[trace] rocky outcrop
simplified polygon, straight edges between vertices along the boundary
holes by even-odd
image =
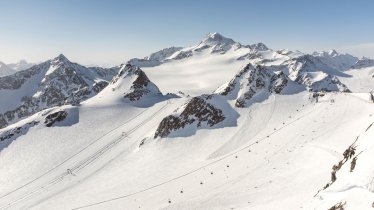
[[[52,126],[57,122],[63,121],[67,116],[69,114],[65,111],[63,110],[59,111],[46,115],[44,123],[47,127],[51,127]]]
[[[247,64],[225,87],[218,91],[218,93],[224,96],[229,96],[236,100],[235,106],[240,108],[245,107],[247,103],[252,97],[258,93],[263,92],[271,93],[280,94],[287,85],[289,81],[288,77],[281,71],[274,71],[269,68],[271,67],[258,66],[254,67],[252,64]]]
[[[135,101],[139,100],[142,96],[147,94],[151,91],[147,89],[147,87],[150,82],[150,81],[143,71],[139,70],[140,71],[136,72],[137,76],[136,80],[134,81],[132,86],[131,87],[132,91],[130,93],[126,93],[124,97],[129,99],[131,101]]]
[[[145,96],[150,95],[162,95],[158,88],[155,84],[151,82],[144,72],[138,67],[134,65],[128,63],[123,65],[117,76],[115,76],[111,82],[111,86],[115,89],[115,87],[122,86],[126,86],[118,91],[123,91],[124,97],[130,101],[138,101]],[[127,89],[126,83],[131,85]]]
[[[346,85],[341,82],[336,76],[326,75],[325,75],[323,79],[314,82],[310,80],[310,79],[306,77],[304,80],[304,83],[309,87],[309,91],[316,92],[322,91],[327,92],[335,91],[340,92],[351,92]]]
[[[195,97],[190,100],[185,106],[183,110],[180,114],[170,115],[164,118],[160,123],[155,133],[154,138],[160,137],[162,138],[166,137],[171,133],[178,130],[182,129],[189,125],[196,124],[197,127],[202,127],[200,126],[204,125],[208,127],[211,127],[223,121],[225,117],[222,111],[209,102],[215,96],[211,95],[202,95],[204,96]]]
[[[7,140],[14,139],[23,134],[24,133],[26,133],[29,128],[39,124],[39,121],[34,121],[30,122],[25,124],[26,125],[21,126],[5,131],[1,133],[0,134],[0,142]]]

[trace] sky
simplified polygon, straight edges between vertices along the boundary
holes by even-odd
[[[198,42],[209,32],[218,32],[243,44],[262,42],[272,49],[288,49],[309,52],[333,49],[359,56],[374,57],[374,0],[368,0],[186,0],[31,0],[0,0],[0,61],[7,63],[16,62],[21,59],[25,59],[30,62],[40,62],[54,57],[62,53],[71,60],[86,65],[95,65],[110,66],[117,65],[135,57],[144,57],[153,52],[171,46],[191,46]]]

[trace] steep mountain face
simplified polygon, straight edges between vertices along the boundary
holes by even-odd
[[[167,137],[171,134],[186,128],[189,127],[198,127],[196,128],[205,127],[211,127],[221,122],[226,118],[222,110],[218,108],[214,104],[213,95],[201,95],[203,96],[194,97],[176,113],[168,116],[163,119],[160,123],[155,133],[154,138],[160,137],[163,138]]]
[[[128,63],[120,66],[120,69],[117,75],[113,77],[113,78],[109,84],[98,96],[91,99],[90,101],[98,101],[94,103],[107,103],[105,102],[114,103],[120,103],[127,102],[135,105],[136,104],[142,106],[149,106],[161,100],[164,100],[162,94],[156,85],[152,82],[150,80],[144,72],[137,66]]]
[[[280,94],[290,81],[288,77],[281,71],[272,71],[269,67],[259,66],[254,67],[253,65],[249,64],[243,68],[227,85],[222,87],[217,90],[218,93],[224,96],[227,96],[231,99],[235,99],[236,101],[235,106],[241,108],[247,106],[249,101],[257,95],[263,94],[264,95],[273,93],[276,94]]]
[[[311,55],[306,55],[291,59],[290,61],[284,62],[287,66],[290,79],[300,84],[306,85],[307,89],[311,91],[336,91],[349,92],[349,89],[335,76],[345,76],[345,74],[340,72],[328,65],[323,62],[319,57],[315,57]]]
[[[131,101],[137,101],[146,96],[155,95],[162,95],[158,88],[155,84],[151,82],[144,72],[138,67],[130,64],[125,64],[120,70],[118,74],[115,76],[111,82],[111,86],[110,87],[115,89],[119,89],[123,92],[124,96],[123,97]]]
[[[325,207],[326,209],[335,206],[342,206],[342,208],[349,206],[354,207],[351,209],[369,209],[373,208],[372,194],[374,190],[373,180],[374,176],[374,168],[372,162],[374,158],[374,145],[372,139],[374,132],[373,122],[361,133],[361,135],[351,140],[351,144],[346,147],[340,157],[340,161],[333,165],[330,180],[317,194],[311,203],[309,207],[315,209],[317,206],[321,209]]]
[[[322,62],[331,67],[337,70],[338,70],[342,71],[347,70],[353,66],[359,59],[349,54],[341,54],[334,50],[331,50],[327,52],[314,52],[312,55],[321,59]]]
[[[95,68],[87,68],[78,64],[70,62],[65,56],[59,55],[58,57],[35,66],[29,69],[15,73],[14,75],[0,78],[0,99],[4,102],[0,108],[0,128],[6,127],[7,125],[25,117],[29,116],[41,110],[55,106],[60,106],[64,104],[79,104],[80,101],[85,100],[95,95],[107,86],[110,80],[118,71],[116,68],[109,69]]]
[[[251,102],[260,102],[265,99],[271,94],[281,94],[288,84],[293,82],[281,71],[277,71],[273,68],[261,66],[254,67],[252,64],[247,64],[228,84],[221,87],[213,94],[194,97],[185,105],[179,108],[177,112],[164,118],[160,123],[155,133],[154,138],[160,137],[163,138],[173,136],[184,136],[186,132],[188,133],[192,130],[203,128],[209,128],[221,123],[229,116],[231,117],[235,116],[233,109],[230,107],[221,106],[224,104],[228,104],[228,101],[235,100],[235,107],[240,108],[248,107]],[[257,100],[250,100],[255,98]]]
[[[15,73],[15,71],[7,65],[4,63],[0,61],[0,77],[2,77],[10,75],[14,73]]]
[[[8,64],[8,66],[12,69],[16,71],[20,71],[25,70],[29,68],[30,68],[36,64],[32,63],[29,63],[25,60],[20,60],[19,62],[15,63]]]

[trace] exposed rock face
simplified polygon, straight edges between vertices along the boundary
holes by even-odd
[[[292,59],[288,62],[289,76],[292,80],[298,83],[306,86],[309,91],[333,91],[350,92],[348,88],[342,83],[339,80],[335,75],[341,74],[340,72],[328,65],[322,62],[321,58],[310,55],[305,55]]]
[[[259,51],[265,51],[270,49],[265,45],[266,44],[259,42],[261,43],[258,43],[246,46],[248,47],[254,51],[256,52]]]
[[[47,115],[45,119],[44,123],[47,127],[51,127],[53,125],[57,122],[63,121],[67,116],[68,114],[67,112],[62,110],[63,111],[58,111]]]
[[[147,88],[148,84],[150,81],[143,71],[142,72],[141,70],[136,72],[137,76],[138,76],[131,87],[132,91],[133,92],[127,93],[126,93],[124,97],[130,99],[130,101],[135,101],[139,100],[142,96],[147,94],[150,92]]]
[[[248,64],[229,82],[227,86],[222,89],[219,93],[224,96],[230,96],[236,99],[236,107],[245,107],[247,101],[248,101],[256,94],[263,91],[267,92],[272,93],[280,94],[287,85],[289,80],[285,74],[281,71],[273,71],[269,69],[271,67],[258,66],[254,67],[250,64]]]
[[[167,136],[174,131],[185,128],[187,126],[196,123],[197,127],[204,125],[211,127],[223,121],[225,117],[220,109],[208,102],[214,96],[210,95],[202,95],[204,96],[195,97],[190,100],[185,107],[181,113],[177,115],[170,115],[164,118],[159,125],[156,131],[154,138],[160,137],[163,138]]]
[[[123,89],[124,98],[129,100],[132,101],[137,101],[141,99],[143,97],[147,95],[162,95],[162,94],[159,90],[156,85],[152,83],[143,71],[138,67],[134,65],[132,65],[128,63],[123,66],[119,72],[117,76],[115,76],[111,82],[114,85],[119,84],[117,85],[121,85],[121,83],[129,83],[132,85],[127,89]]]
[[[6,127],[7,125],[44,109],[65,104],[79,104],[80,101],[85,100],[95,95],[108,85],[108,81],[117,73],[118,69],[114,68],[109,69],[97,68],[87,68],[78,64],[70,62],[66,57],[60,55],[56,58],[34,66],[27,70],[21,71],[9,76],[0,78],[0,91],[23,90],[26,94],[20,99],[21,103],[13,109],[0,113],[0,128]],[[25,85],[28,81],[36,90],[29,91]]]
[[[172,58],[175,60],[179,60],[187,58],[192,56],[192,52],[190,51],[181,51],[176,55],[174,55],[176,56]]]
[[[341,82],[340,81],[336,76],[333,76],[325,74],[321,80],[317,81],[313,81],[309,78],[307,77],[303,78],[303,83],[306,84],[309,89],[309,91],[316,92],[322,91],[327,92],[335,91],[342,92],[351,92],[346,85]]]

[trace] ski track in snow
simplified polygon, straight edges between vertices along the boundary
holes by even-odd
[[[244,150],[251,148],[252,145],[258,144],[267,139],[268,139],[268,137],[264,137],[262,138],[261,138],[255,142],[243,147],[240,149],[236,151],[230,153],[220,158],[202,166],[194,170],[185,173],[179,176],[166,181],[152,186],[142,190],[111,199],[102,201],[95,203],[82,206],[71,209],[74,210],[81,209],[90,207],[117,200],[129,197],[155,188],[169,183],[187,176],[213,165],[235,155]],[[299,117],[292,121],[282,126],[278,129],[268,134],[269,137],[273,135],[292,124],[307,116],[311,113],[313,112],[313,110],[300,117]],[[273,114],[271,114],[270,119],[272,115]]]
[[[115,139],[99,150],[93,154],[77,164],[70,168],[70,169],[73,174],[77,173],[99,158],[123,140],[129,135],[136,131],[143,126],[163,110],[169,105],[169,100],[166,104],[159,109],[153,114],[131,129],[125,132],[126,136],[121,136]],[[129,120],[105,134],[82,149],[77,153],[67,159],[55,167],[40,176],[8,193],[0,197],[1,199],[29,185],[50,173],[64,164],[82,152],[107,135],[127,124],[137,118],[148,110],[146,109],[140,113],[133,118]],[[43,191],[47,188],[57,184],[62,181],[63,181],[65,177],[71,175],[67,171],[66,173],[61,174],[55,178],[47,184],[36,188],[36,189],[29,192],[25,194],[25,195],[14,201],[9,203],[5,206],[0,207],[0,209],[8,209],[13,205],[24,200],[33,196],[34,195]]]

